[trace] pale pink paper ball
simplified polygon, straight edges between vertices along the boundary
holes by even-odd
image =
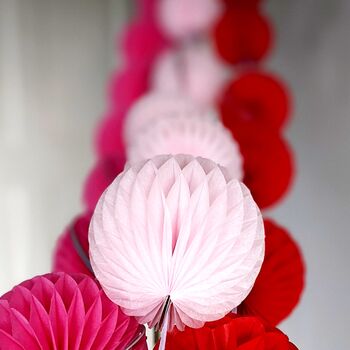
[[[185,325],[194,328],[201,327],[205,322],[219,319],[239,305],[250,292],[261,266],[264,255],[264,230],[261,214],[248,189],[236,179],[232,178],[226,170],[210,160],[186,155],[160,156],[129,166],[116,179],[103,194],[95,210],[89,230],[90,256],[92,266],[96,276],[109,298],[120,306],[126,314],[135,316],[140,323],[146,323],[153,328],[160,320],[165,304],[170,300],[167,319],[169,330],[175,326],[182,331]]]
[[[199,107],[192,101],[185,97],[174,94],[162,93],[157,93],[153,92],[143,96],[130,109],[124,125],[124,138],[126,145],[130,144],[134,139],[138,137],[138,133],[144,128],[160,119],[171,116],[182,115],[190,115],[199,110]],[[208,109],[202,114],[207,114],[214,119],[218,119],[218,117],[214,110]]]
[[[182,94],[192,99],[197,103],[203,105],[214,105],[217,101],[230,77],[232,78],[232,73],[220,59],[216,55],[212,47],[206,43],[194,43],[184,46],[179,49],[173,49],[165,51],[156,62],[152,75],[152,88],[156,91],[179,94]]]
[[[240,153],[238,144],[233,138],[230,132],[224,127],[220,121],[204,116],[202,116],[200,112],[189,115],[181,115],[163,118],[151,124],[138,134],[138,136],[130,145],[127,149],[127,155],[130,162],[137,162],[141,160],[149,159],[160,154],[189,154],[194,156],[198,156],[210,159],[222,166],[226,167],[232,177],[242,180],[242,157]]]
[[[160,0],[159,2],[157,11],[158,21],[165,34],[173,39],[185,39],[192,36],[205,33],[210,30],[213,25],[219,17],[223,9],[223,3],[218,0]]]

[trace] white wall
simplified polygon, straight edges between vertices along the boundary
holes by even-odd
[[[295,101],[295,114],[289,129],[289,138],[293,145],[296,156],[298,172],[294,187],[289,197],[275,212],[275,216],[292,231],[304,250],[307,266],[307,288],[300,307],[283,326],[288,333],[303,350],[343,350],[350,349],[350,304],[349,300],[350,234],[349,224],[350,214],[350,139],[349,135],[350,131],[350,2],[346,0],[295,0],[291,1],[269,0],[269,11],[277,26],[278,44],[269,66],[281,73],[292,88]]]
[[[6,290],[16,283],[34,274],[46,272],[50,269],[52,247],[57,236],[72,217],[79,212],[81,184],[92,162],[92,129],[104,110],[106,81],[116,61],[114,35],[126,18],[126,3],[119,1],[77,0],[0,0],[0,199],[0,267],[0,293]]]
[[[55,238],[80,207],[80,187],[85,175],[92,163],[91,137],[93,128],[105,107],[105,83],[115,61],[113,36],[127,16],[130,0],[0,0],[0,267],[0,294],[16,283],[32,275],[48,271]],[[269,64],[272,69],[278,71],[292,87],[295,99],[295,113],[288,135],[296,153],[298,173],[294,187],[289,197],[271,214],[292,231],[303,247],[308,269],[307,289],[300,307],[282,327],[302,350],[350,349],[349,323],[350,304],[347,298],[350,286],[348,268],[350,261],[349,256],[350,180],[349,143],[350,121],[350,71],[348,67],[350,56],[350,2],[346,0],[295,0],[291,1],[269,0],[268,10],[277,26],[278,44]]]

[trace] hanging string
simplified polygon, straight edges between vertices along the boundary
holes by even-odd
[[[73,246],[76,252],[88,270],[94,275],[94,274],[89,258],[85,252],[77,236],[76,231],[74,227],[74,224],[72,224],[69,231],[71,240],[72,240]]]
[[[165,316],[165,319],[162,328],[160,336],[160,343],[159,350],[165,350],[166,342],[167,333],[168,329],[169,317],[169,313],[167,312]]]
[[[159,350],[165,350],[167,333],[168,332],[169,320],[169,311],[171,303],[170,295],[169,297],[168,295],[163,305],[163,309],[161,315],[159,323],[155,326],[156,330],[160,330],[160,341]]]
[[[127,346],[125,350],[131,350],[141,339],[145,334],[145,328],[144,326],[140,326],[141,328],[139,332],[129,345]]]

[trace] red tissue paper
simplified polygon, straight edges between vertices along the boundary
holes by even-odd
[[[261,210],[272,206],[286,194],[292,182],[294,173],[294,165],[292,153],[288,145],[282,137],[276,131],[254,125],[242,125],[238,128],[230,129],[234,137],[239,144],[244,161],[243,167],[244,171],[244,177],[243,182],[247,185]]]
[[[230,7],[219,20],[214,29],[214,41],[219,55],[230,64],[258,62],[264,58],[270,49],[272,41],[272,32],[269,22],[264,15],[255,9],[243,7]]]
[[[289,340],[287,336],[277,329],[266,325],[258,318],[249,316],[238,316],[232,313],[218,321],[208,323],[203,327],[198,329],[186,328],[183,332],[177,331],[169,332],[167,336],[166,349],[169,350],[261,350],[298,350]],[[158,349],[158,343],[154,349]]]
[[[287,230],[268,219],[264,219],[265,233],[265,257],[260,271],[252,290],[248,296],[238,308],[238,314],[256,315],[268,323],[275,326],[288,316],[298,303],[304,287],[304,279],[305,269],[302,254],[298,246],[287,231]]]
[[[229,84],[221,100],[220,107],[224,123],[228,128],[239,128],[243,125],[254,125],[273,129],[279,131],[287,122],[290,110],[290,98],[288,94],[287,89],[284,85],[278,78],[271,74],[257,71],[251,71],[242,74],[236,79]]]

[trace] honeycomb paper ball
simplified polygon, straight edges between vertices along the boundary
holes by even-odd
[[[202,34],[210,30],[210,29],[220,15],[223,9],[223,4],[216,0],[160,0],[158,3],[158,7],[156,11],[159,24],[162,29],[167,36],[173,39],[185,39],[195,35]]]
[[[76,217],[60,236],[57,241],[53,257],[53,272],[79,273],[83,273],[87,275],[93,276],[93,272],[89,260],[89,256],[88,229],[92,214],[90,213],[86,213]]]
[[[238,316],[232,313],[218,321],[205,324],[204,327],[197,329],[186,328],[184,332],[175,331],[167,335],[166,350],[185,350],[189,349],[204,350],[298,350],[295,345],[290,342],[287,336],[277,329],[266,325],[257,317]],[[159,349],[159,344],[157,344],[154,350]]]
[[[140,350],[146,350],[147,348],[143,329],[133,317],[126,316],[119,307],[109,300],[96,282],[91,278],[83,274],[69,275],[65,273],[53,273],[35,277],[22,283],[0,298],[0,350],[31,350],[48,349],[71,350],[90,350],[94,349],[115,350],[135,349]]]
[[[95,210],[89,230],[90,258],[96,277],[111,300],[120,305],[126,314],[135,316],[140,323],[147,323],[151,327],[160,324],[164,316],[167,329],[183,329],[185,325],[196,328],[203,326],[205,322],[220,319],[240,304],[250,292],[262,264],[264,253],[264,230],[260,212],[246,187],[236,179],[231,177],[226,169],[207,159],[190,156],[180,155],[176,156],[160,156],[132,165],[124,170],[103,194]]]
[[[190,115],[193,113],[197,113],[199,106],[190,99],[185,97],[169,93],[160,93],[154,92],[145,95],[136,102],[129,111],[124,126],[124,137],[126,145],[128,145],[138,137],[138,133],[146,127],[160,119],[171,116],[184,115]],[[207,115],[214,119],[218,119],[217,113],[211,109],[205,108],[203,111],[203,115]]]
[[[179,49],[168,50],[163,53],[156,62],[152,76],[152,88],[157,91],[161,91],[177,94],[182,94],[192,99],[197,103],[203,105],[212,105],[216,103],[228,79],[232,74],[223,62],[218,58],[210,45],[204,42],[188,44]]]
[[[198,112],[190,115],[181,115],[163,118],[151,124],[143,130],[129,147],[127,151],[129,162],[136,162],[141,160],[148,159],[160,154],[188,154],[210,159],[222,166],[226,167],[232,176],[240,180],[243,175],[243,168],[242,159],[237,142],[233,138],[230,132],[222,125],[220,121],[203,116]]]

